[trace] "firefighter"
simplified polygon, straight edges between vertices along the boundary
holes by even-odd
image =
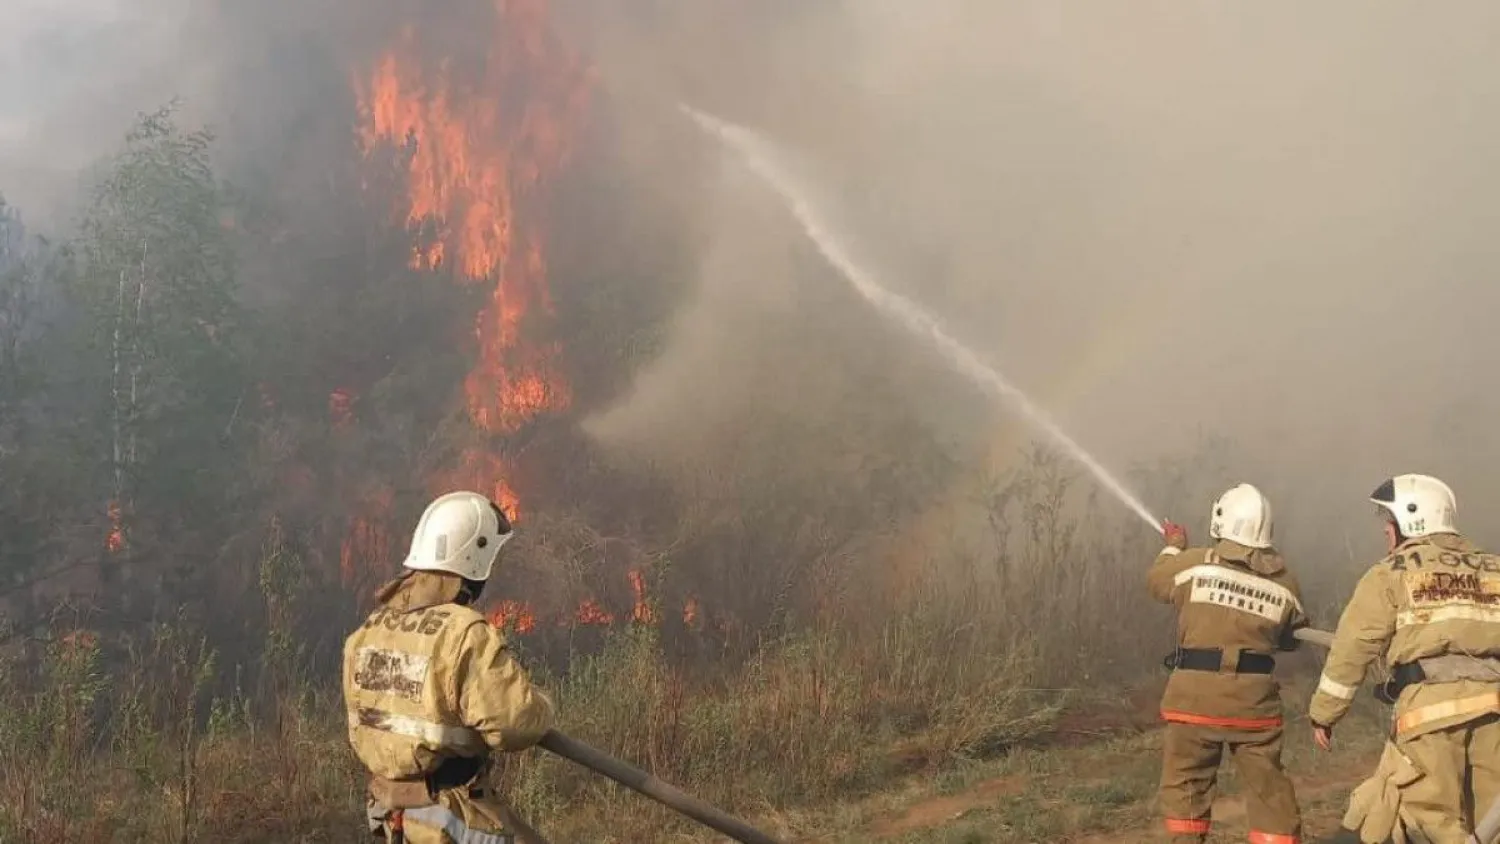
[[[1213,546],[1189,548],[1185,528],[1165,521],[1166,544],[1147,575],[1152,598],[1175,606],[1178,614],[1177,648],[1163,661],[1171,672],[1160,709],[1165,726],[1160,799],[1173,843],[1202,842],[1208,838],[1218,768],[1227,749],[1245,785],[1250,841],[1259,844],[1298,844],[1301,831],[1300,811],[1293,786],[1282,765],[1283,720],[1279,686],[1273,675],[1275,651],[1296,649],[1293,631],[1307,624],[1297,582],[1273,546],[1273,515],[1268,499],[1252,485],[1242,483],[1226,491],[1212,506],[1209,532]]]
[[[1329,751],[1334,728],[1347,711],[1370,665],[1379,658],[1389,666],[1391,679],[1377,688],[1377,697],[1394,705],[1391,735],[1376,775],[1354,794],[1344,827],[1359,830],[1365,842],[1418,830],[1436,844],[1464,844],[1475,820],[1500,794],[1500,557],[1486,553],[1456,531],[1456,497],[1443,481],[1426,475],[1406,474],[1386,480],[1372,492],[1389,553],[1363,575],[1343,613],[1309,712],[1317,745]]]
[[[345,642],[343,682],[351,746],[370,774],[368,805],[371,835],[409,844],[512,844],[518,825],[487,784],[487,766],[491,753],[522,750],[538,742],[554,721],[551,698],[531,683],[501,634],[473,606],[491,574],[502,546],[515,534],[503,510],[479,493],[453,492],[433,500],[418,522],[402,574],[379,590],[377,608]]]

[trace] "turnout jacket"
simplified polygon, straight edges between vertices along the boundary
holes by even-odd
[[[443,760],[451,757],[484,758],[494,751],[519,751],[536,743],[553,724],[552,700],[532,683],[511,652],[502,633],[474,609],[454,603],[459,579],[418,572],[391,588],[391,594],[345,642],[343,679],[349,740],[360,762],[376,777],[391,780],[416,780],[433,775]]]
[[[1173,670],[1162,701],[1162,717],[1167,721],[1244,729],[1265,729],[1280,726],[1282,714],[1279,685],[1272,674],[1236,672],[1241,654],[1273,655],[1277,650],[1294,650],[1297,644],[1291,632],[1309,623],[1302,607],[1298,582],[1275,549],[1252,549],[1229,540],[1220,540],[1212,547],[1164,548],[1147,574],[1148,587],[1153,599],[1177,607],[1177,646],[1181,649],[1219,650],[1223,656],[1219,671]]]
[[[1395,734],[1406,737],[1458,725],[1500,710],[1500,678],[1493,661],[1500,656],[1500,557],[1485,552],[1463,536],[1449,532],[1405,541],[1365,573],[1345,607],[1316,692],[1310,702],[1309,719],[1329,728],[1345,716],[1370,665],[1381,658],[1391,666],[1419,662],[1428,666],[1429,681],[1407,685],[1394,703]]]

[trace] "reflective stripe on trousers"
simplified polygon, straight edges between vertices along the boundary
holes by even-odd
[[[1203,834],[1209,833],[1211,829],[1211,821],[1207,819],[1192,819],[1166,818],[1165,824],[1167,831],[1172,834],[1182,835]]]
[[[1426,705],[1409,711],[1396,721],[1396,735],[1401,736],[1432,721],[1466,715],[1475,715],[1489,711],[1500,710],[1500,693],[1492,692],[1476,696]]]
[[[1253,731],[1277,728],[1282,726],[1284,720],[1279,716],[1260,718],[1236,718],[1207,716],[1175,710],[1162,709],[1160,713],[1162,719],[1170,723]]]
[[[442,805],[434,805],[403,810],[405,822],[442,829],[456,844],[515,844],[515,839],[508,834],[483,832],[469,828],[459,817]]]
[[[1298,836],[1263,832],[1256,830],[1250,831],[1248,839],[1251,844],[1299,844],[1300,840]]]

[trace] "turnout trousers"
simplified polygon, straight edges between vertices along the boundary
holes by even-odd
[[[1226,751],[1232,757],[1244,789],[1251,844],[1299,844],[1301,831],[1300,811],[1292,782],[1282,766],[1282,727],[1251,730],[1168,722],[1164,729],[1162,773],[1159,794],[1167,829],[1174,844],[1199,844],[1206,841],[1211,828],[1211,811],[1216,789],[1218,771]]]
[[[1406,818],[1434,844],[1465,844],[1472,828],[1500,795],[1500,715],[1493,714],[1463,724],[1410,737],[1396,738],[1396,744],[1422,775],[1400,789],[1400,803]]]
[[[400,841],[404,844],[517,844],[517,838],[505,830],[504,820],[507,810],[501,803],[486,796],[471,796],[461,789],[452,789],[439,794],[436,801],[427,805],[393,809],[383,805],[372,797],[366,802],[371,834],[388,842]]]

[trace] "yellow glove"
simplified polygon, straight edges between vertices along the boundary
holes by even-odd
[[[1344,829],[1357,830],[1362,841],[1371,844],[1389,841],[1395,844],[1410,844],[1401,821],[1401,789],[1420,778],[1423,773],[1391,743],[1387,742],[1375,772],[1352,792],[1349,805],[1342,823]]]

